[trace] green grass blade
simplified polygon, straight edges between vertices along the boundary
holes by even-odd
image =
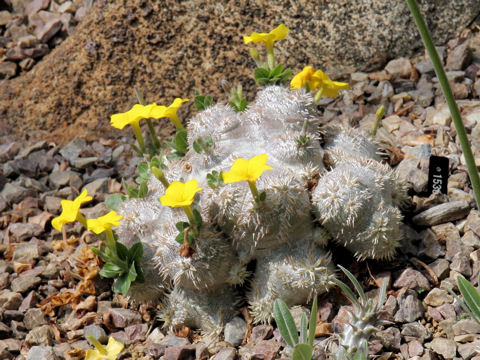
[[[317,302],[317,296],[315,296],[312,306],[309,324],[309,331],[308,344],[312,346],[314,341],[316,328],[317,318],[318,307]]]
[[[281,299],[276,299],[274,305],[274,316],[276,323],[281,335],[287,343],[289,345],[293,348],[298,344],[298,333],[292,316],[287,306]]]

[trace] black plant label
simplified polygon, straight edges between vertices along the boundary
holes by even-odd
[[[444,194],[448,193],[447,185],[448,185],[449,159],[445,157],[431,156],[430,159],[429,169],[428,184],[428,193],[431,194],[435,192],[440,192]]]

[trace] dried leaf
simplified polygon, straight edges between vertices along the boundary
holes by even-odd
[[[79,312],[83,310],[87,311],[93,311],[94,307],[95,309],[96,301],[96,297],[94,296],[90,296],[86,299],[82,301],[77,304],[74,304],[73,307],[74,311],[78,313]]]
[[[78,319],[73,323],[69,329],[74,330],[76,330],[90,324],[94,322],[97,315],[96,312],[90,312],[86,314],[82,317],[83,318]]]
[[[86,351],[82,349],[72,349],[68,351],[67,350],[67,355],[73,360],[82,359],[85,357]]]
[[[321,323],[316,325],[315,334],[316,337],[321,336],[328,336],[333,335],[333,328],[331,323]]]

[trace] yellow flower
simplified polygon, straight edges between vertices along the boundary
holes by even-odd
[[[245,44],[252,42],[256,43],[261,42],[265,43],[268,48],[272,48],[275,41],[282,40],[285,38],[289,31],[289,29],[285,25],[281,24],[280,25],[268,33],[260,33],[254,32],[249,36],[244,36],[243,39]]]
[[[305,66],[302,71],[295,75],[292,79],[290,85],[292,90],[297,89],[304,87],[307,82],[309,83],[309,86],[311,86],[310,84],[312,80],[312,77],[315,71],[313,67],[311,66]],[[315,90],[313,89],[310,87],[311,90]]]
[[[317,70],[312,76],[312,81],[311,90],[318,89],[323,89],[323,95],[330,97],[334,97],[338,96],[338,90],[345,90],[349,89],[349,84],[341,82],[333,81],[321,70]]]
[[[88,230],[92,231],[96,234],[99,234],[107,230],[110,230],[112,226],[120,226],[120,219],[123,219],[123,216],[119,216],[115,211],[111,211],[103,216],[99,217],[96,219],[87,219],[87,226]]]
[[[321,95],[324,95],[328,97],[334,97],[338,96],[338,90],[344,90],[349,89],[349,84],[341,82],[333,81],[321,70],[314,71],[314,68],[310,66],[305,66],[302,71],[295,75],[291,81],[290,85],[292,90],[302,88],[308,83],[308,88],[312,91],[321,91]]]
[[[177,114],[178,109],[181,107],[183,103],[189,101],[189,99],[174,98],[176,99],[168,107],[164,106],[159,106],[155,108],[152,114],[154,118],[158,119],[159,118],[167,117],[172,120],[177,129],[184,129],[178,119]]]
[[[223,172],[222,175],[223,181],[226,183],[230,183],[242,181],[246,180],[250,183],[255,183],[265,170],[272,170],[274,169],[266,164],[268,158],[267,154],[262,154],[253,157],[249,160],[242,158],[236,159],[229,172]]]
[[[120,342],[115,340],[113,337],[109,337],[108,343],[105,347],[102,345],[94,338],[90,335],[88,337],[92,342],[96,348],[95,350],[91,349],[86,351],[85,360],[116,360],[118,356],[124,349],[124,344]]]
[[[127,125],[138,126],[140,120],[146,118],[158,118],[153,115],[162,106],[159,106],[155,103],[147,105],[136,104],[127,112],[123,113],[119,113],[111,115],[111,125],[116,128],[123,129]]]
[[[79,212],[80,206],[84,203],[92,200],[92,197],[87,194],[86,188],[77,198],[72,201],[68,200],[61,200],[62,209],[62,213],[57,217],[52,220],[52,226],[60,232],[64,224],[72,222],[79,219],[83,224],[84,220],[83,216]]]
[[[193,179],[184,183],[176,181],[172,182],[166,190],[166,193],[160,199],[161,203],[165,206],[176,207],[183,207],[191,205],[193,201],[195,194],[203,188],[198,188],[198,181]]]

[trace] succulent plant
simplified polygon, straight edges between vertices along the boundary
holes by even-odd
[[[338,279],[333,280],[343,291],[346,296],[351,302],[353,306],[353,311],[349,313],[349,320],[345,325],[343,332],[339,336],[339,346],[335,356],[336,360],[348,360],[360,358],[364,359],[368,359],[368,347],[369,341],[375,331],[378,331],[380,326],[387,323],[379,317],[383,307],[386,296],[387,279],[383,280],[378,297],[376,301],[367,298],[360,284],[353,275],[345,268],[339,266],[352,283],[359,296],[359,300],[357,300],[357,296],[350,290],[348,286]]]
[[[147,260],[147,286],[131,288],[131,296],[136,299],[136,291],[144,291],[144,298],[161,297],[166,288],[173,287],[160,314],[168,327],[193,326],[215,333],[221,332],[222,326],[234,316],[240,295],[235,287],[246,284],[249,289],[246,298],[256,322],[268,322],[272,320],[274,299],[280,298],[288,305],[304,304],[333,285],[334,268],[326,246],[328,237],[350,250],[360,259],[368,258],[383,259],[392,257],[399,241],[401,216],[398,208],[404,191],[391,169],[379,162],[375,146],[368,139],[350,131],[325,130],[324,147],[317,138],[320,118],[312,96],[303,89],[293,91],[283,86],[268,86],[260,91],[255,102],[242,112],[236,112],[228,105],[211,105],[194,116],[187,124],[189,150],[182,159],[166,161],[167,169],[162,170],[168,182],[195,179],[203,190],[197,193],[194,205],[203,220],[192,246],[194,250],[190,257],[180,254],[181,244],[175,240],[179,231],[176,223],[189,220],[182,209],[161,206],[158,199],[165,193],[165,186],[152,175],[148,181],[148,193],[143,197],[125,201],[119,208],[119,213],[125,217],[117,232],[122,243],[141,241],[151,256]],[[253,198],[246,181],[210,186],[207,178],[227,170],[238,157],[248,159],[260,154],[268,154],[268,165],[274,168],[257,179],[258,192],[265,192],[263,202]],[[193,151],[194,143],[207,137],[213,141],[200,152]],[[318,179],[316,189],[310,185]]]

